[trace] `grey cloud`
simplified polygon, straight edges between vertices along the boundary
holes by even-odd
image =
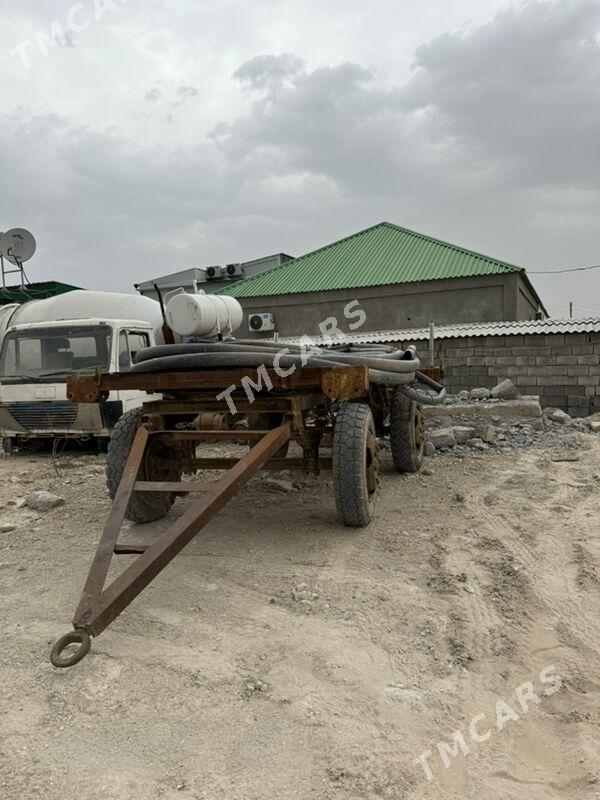
[[[243,63],[233,77],[247,93],[243,112],[226,118],[206,137],[200,134],[192,145],[177,144],[175,119],[169,135],[153,144],[117,129],[103,129],[100,119],[84,127],[55,114],[29,118],[25,110],[15,110],[0,118],[3,224],[31,226],[41,243],[31,273],[104,288],[124,289],[141,279],[196,263],[249,258],[278,250],[299,253],[385,218],[520,263],[542,266],[596,261],[600,242],[600,197],[598,178],[600,52],[597,37],[600,24],[597,3],[586,0],[531,2],[503,12],[485,26],[436,38],[416,51],[414,72],[407,82],[389,83],[370,67],[351,62],[308,68],[299,56],[262,54]],[[194,85],[174,82],[150,89],[145,99],[170,103],[197,97]],[[202,103],[185,103],[176,114],[193,121]]]
[[[248,89],[253,91],[273,87],[296,76],[304,70],[304,60],[292,54],[285,53],[280,55],[258,55],[249,60],[234,72],[233,77]]]
[[[177,89],[177,95],[182,101],[196,97],[200,94],[197,88],[193,86],[181,84]]]

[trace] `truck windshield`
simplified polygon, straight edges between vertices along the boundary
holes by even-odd
[[[0,381],[5,383],[18,382],[54,382],[75,373],[93,373],[97,365],[107,370],[110,360],[111,329],[105,325],[87,326],[73,326],[25,329],[8,333],[4,339],[0,356]]]

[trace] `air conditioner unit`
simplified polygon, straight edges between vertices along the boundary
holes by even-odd
[[[248,322],[250,331],[257,332],[273,331],[275,328],[274,318],[272,313],[257,313],[249,315]]]
[[[223,278],[223,268],[220,266],[211,266],[206,268],[205,272],[206,274],[207,280],[219,280]]]
[[[234,264],[228,264],[226,267],[226,273],[229,278],[243,277],[244,273],[244,266],[239,263]]]

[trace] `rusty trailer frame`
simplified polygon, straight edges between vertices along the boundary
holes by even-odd
[[[51,662],[58,667],[69,667],[80,661],[90,650],[92,636],[98,636],[116,618],[259,470],[299,469],[309,473],[332,468],[332,459],[320,457],[319,446],[323,430],[306,425],[307,415],[318,414],[324,419],[340,401],[361,400],[368,404],[379,417],[385,412],[386,397],[374,396],[366,367],[304,368],[284,377],[267,369],[272,389],[256,396],[252,403],[241,389],[232,395],[239,414],[277,414],[275,428],[264,430],[181,430],[169,425],[170,419],[227,411],[226,401],[215,399],[219,391],[233,385],[241,386],[242,378],[249,378],[256,383],[260,376],[255,371],[246,369],[207,370],[184,372],[103,374],[99,371],[93,376],[73,376],[68,379],[68,399],[78,403],[104,402],[111,390],[140,389],[150,394],[162,392],[163,400],[150,400],[142,406],[142,421],[136,432],[73,619],[73,630],[57,641],[51,652]],[[182,494],[197,493],[201,496],[155,540],[145,545],[132,545],[118,541],[132,495],[145,492]],[[221,469],[226,471],[219,479],[211,483],[177,480],[140,480],[140,470],[152,447],[162,443],[162,447],[183,448],[189,470]],[[195,445],[206,440],[257,440],[242,458],[196,458]],[[109,570],[115,555],[138,556],[112,582],[106,585]],[[299,443],[303,451],[303,458],[278,458],[274,456],[292,439]],[[370,486],[377,478],[376,440],[372,447]],[[178,466],[178,457],[162,460],[159,466],[167,471]]]

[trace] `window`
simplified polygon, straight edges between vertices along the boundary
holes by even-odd
[[[4,339],[0,361],[0,379],[5,382],[12,379],[21,381],[29,379],[50,379],[79,372],[92,374],[97,366],[107,370],[109,362],[111,331],[107,326],[56,326],[56,327],[24,329],[7,333]]]
[[[131,331],[128,332],[129,346],[129,353],[132,363],[135,363],[135,356],[139,351],[148,347],[149,345],[149,337],[147,333]]]
[[[119,369],[127,369],[131,364],[129,353],[128,343],[127,338],[127,334],[125,331],[121,331],[119,335],[119,346],[118,363]]]

